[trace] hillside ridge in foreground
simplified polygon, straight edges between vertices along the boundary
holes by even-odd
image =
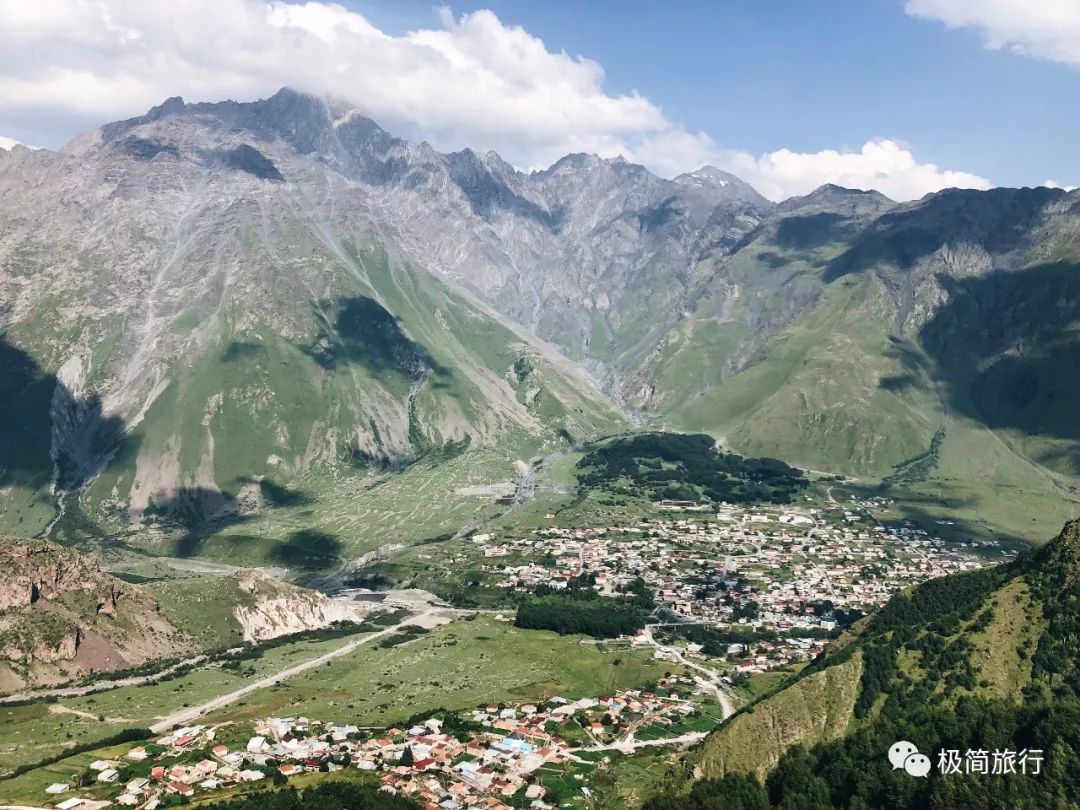
[[[835,645],[787,685],[746,708],[708,737],[687,759],[686,774],[695,781],[680,798],[658,797],[646,804],[650,808],[776,807],[855,808],[877,807],[924,808],[1074,806],[1063,798],[1078,795],[1077,768],[1080,760],[1080,661],[1075,642],[1080,625],[1080,521],[1072,521],[1048,544],[1004,565],[932,580],[896,596],[864,624],[848,644]],[[965,764],[959,773],[943,771],[938,754],[953,751],[1025,752],[1028,771],[970,772]],[[932,770],[924,780],[890,766],[886,754],[896,740],[909,740],[931,758]],[[749,804],[725,803],[724,796],[739,796]]]

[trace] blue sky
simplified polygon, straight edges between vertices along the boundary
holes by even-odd
[[[545,167],[570,151],[626,156],[667,178],[707,163],[734,172],[774,200],[805,193],[824,182],[879,190],[896,199],[915,199],[940,188],[1080,183],[1080,0],[625,0],[468,0],[445,8],[424,0],[182,0],[156,3],[11,0],[0,4],[0,147],[15,141],[54,149],[108,121],[139,115],[168,96],[181,95],[190,101],[254,100],[286,86],[350,102],[396,135],[427,140],[439,149],[494,150],[523,171]]]
[[[1036,185],[1049,178],[1080,182],[1080,69],[984,47],[976,31],[950,29],[938,22],[910,17],[899,0],[715,0],[711,2],[591,2],[568,0],[491,0],[479,3],[452,3],[455,14],[489,7],[507,25],[519,25],[541,38],[550,49],[587,56],[603,65],[607,90],[614,92],[640,91],[686,129],[706,131],[724,145],[758,154],[785,147],[811,153],[828,148],[856,148],[872,137],[893,137],[917,146],[919,159],[989,177],[997,185]],[[358,0],[349,4],[392,33],[431,25],[439,19],[432,3],[421,0]]]

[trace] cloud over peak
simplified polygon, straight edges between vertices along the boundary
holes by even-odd
[[[668,177],[710,163],[740,176],[773,200],[803,193],[824,182],[878,190],[897,199],[910,199],[950,185],[988,187],[987,179],[918,162],[911,148],[891,139],[874,139],[855,151],[798,152],[786,149],[762,155],[727,149],[707,134],[689,132],[670,120],[656,103],[635,92],[614,95],[605,89],[603,66],[588,58],[550,50],[542,40],[518,26],[506,25],[488,9],[458,16],[442,9],[439,25],[395,36],[384,32],[360,14],[333,3],[244,0],[178,0],[168,3],[130,3],[119,0],[38,0],[34,3],[0,3],[0,125],[10,131],[36,131],[41,120],[53,121],[57,135],[69,136],[103,122],[138,115],[168,96],[181,95],[192,100],[249,99],[268,96],[283,86],[349,99],[385,126],[419,134],[441,149],[493,149],[521,169],[544,167],[572,151],[628,157]]]

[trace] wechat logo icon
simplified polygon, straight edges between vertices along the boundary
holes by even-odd
[[[906,741],[898,741],[891,746],[888,753],[888,758],[894,769],[902,769],[912,777],[926,777],[932,767],[929,757],[920,753],[913,743]]]

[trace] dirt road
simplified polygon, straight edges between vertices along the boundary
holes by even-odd
[[[690,732],[679,736],[646,740],[631,740],[625,739],[605,744],[599,744],[570,749],[575,752],[592,752],[608,750],[616,750],[624,752],[634,751],[640,748],[683,744],[696,742],[707,736],[707,732]]]
[[[187,724],[206,714],[234,703],[244,696],[260,689],[267,688],[308,670],[350,653],[362,646],[399,630],[407,624],[422,624],[436,616],[438,610],[430,609],[418,615],[411,616],[396,624],[374,633],[352,641],[323,655],[289,667],[271,675],[252,682],[234,691],[210,700],[199,705],[182,709],[164,717],[149,727],[155,734],[164,732],[178,725]]]
[[[156,672],[145,675],[113,679],[105,679],[80,686],[30,690],[13,693],[0,698],[0,705],[40,699],[78,697],[122,687],[136,686],[155,682],[183,667],[191,667],[200,665],[208,660],[207,655],[199,655],[179,662]]]

